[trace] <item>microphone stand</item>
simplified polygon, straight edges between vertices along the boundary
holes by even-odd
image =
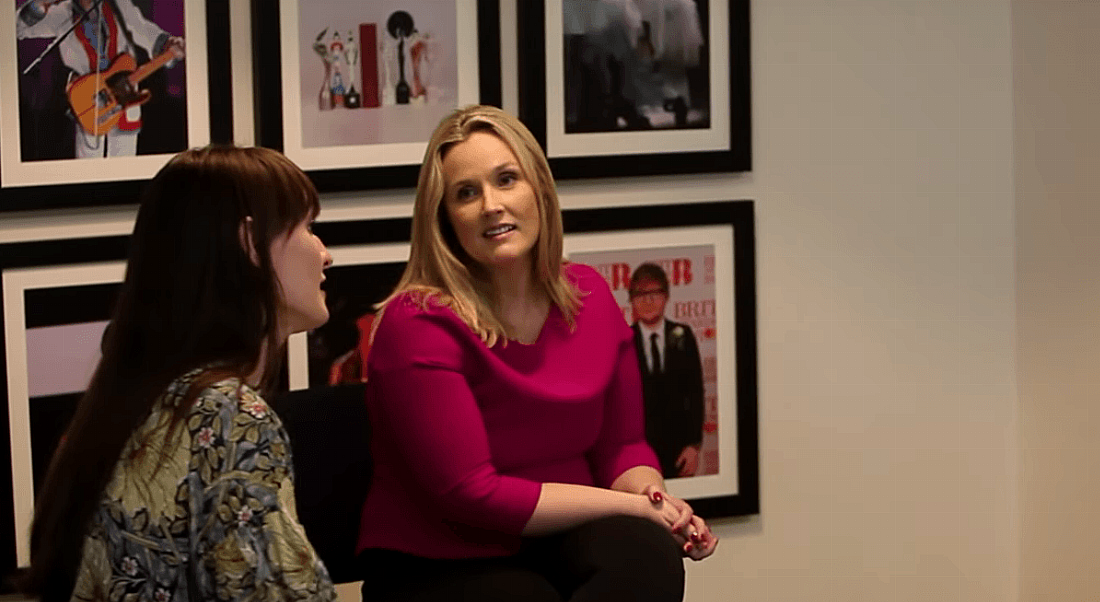
[[[56,37],[38,57],[28,65],[28,67],[23,71],[22,75],[27,75],[42,61],[47,54],[51,51],[81,23],[88,17],[88,15],[99,7],[103,0],[94,0],[93,6],[88,10],[83,12],[65,32]]]

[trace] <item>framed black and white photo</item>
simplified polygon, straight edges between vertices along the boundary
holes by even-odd
[[[751,153],[748,0],[631,0],[625,3],[581,0],[532,0],[518,3],[520,116],[543,145],[556,177],[563,178],[714,172],[741,172],[751,170]]]
[[[500,63],[499,0],[374,0],[370,2],[346,2],[338,0],[253,0],[256,39],[255,72],[258,79],[259,140],[262,145],[280,149],[292,160],[309,173],[321,191],[406,186],[415,185],[416,173],[433,128],[446,114],[460,106],[479,103],[500,105]]]
[[[0,13],[0,31],[6,41],[0,51],[0,211],[136,203],[141,181],[153,175],[171,155],[184,149],[232,138],[230,11],[228,3],[211,0],[65,0],[47,7],[39,0],[17,0]]]

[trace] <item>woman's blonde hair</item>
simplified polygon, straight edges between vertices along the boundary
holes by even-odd
[[[551,302],[557,306],[572,328],[580,305],[580,293],[562,272],[563,254],[563,229],[559,202],[549,166],[539,144],[527,128],[517,118],[493,106],[473,105],[458,109],[442,120],[430,139],[419,174],[413,214],[410,257],[404,273],[393,293],[377,306],[382,309],[397,296],[406,292],[416,293],[415,298],[425,306],[429,301],[450,308],[491,348],[499,338],[507,338],[506,330],[491,301],[487,274],[462,248],[447,217],[443,203],[446,187],[442,166],[445,155],[455,144],[465,141],[473,132],[489,132],[504,141],[516,156],[524,176],[535,191],[539,217],[538,239],[532,251],[533,281],[544,290]]]

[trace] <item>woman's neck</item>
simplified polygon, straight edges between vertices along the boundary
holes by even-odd
[[[265,373],[268,362],[268,342],[266,338],[261,345],[259,357],[258,357],[255,370],[246,377],[246,384],[255,389],[259,388],[263,382],[266,375]],[[279,347],[283,347],[287,337],[280,337]]]
[[[494,300],[501,309],[514,305],[520,305],[528,303],[532,298],[536,297],[539,291],[534,287],[534,282],[529,265],[518,265],[514,266],[496,266],[488,271]]]
[[[525,343],[532,343],[537,338],[548,313],[550,302],[546,292],[536,284],[529,264],[514,269],[493,271],[491,278],[494,300],[500,318],[503,322],[509,338]]]
[[[254,389],[258,389],[263,381],[267,358],[266,349],[262,348],[260,356],[257,362],[256,367],[253,372],[246,377],[246,384]]]

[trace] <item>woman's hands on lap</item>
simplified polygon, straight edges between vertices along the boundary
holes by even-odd
[[[643,494],[651,505],[651,509],[658,515],[682,549],[685,556],[697,560],[701,560],[711,555],[717,546],[718,538],[709,528],[701,517],[696,516],[688,503],[681,499],[661,490],[655,485],[649,485],[643,490]]]

